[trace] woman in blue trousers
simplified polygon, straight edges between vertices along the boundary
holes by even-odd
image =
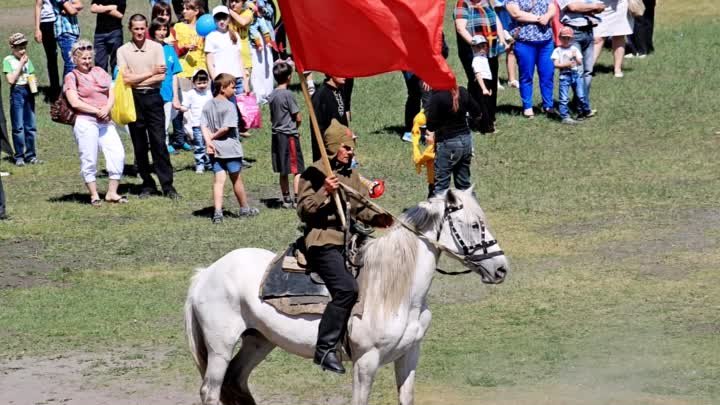
[[[520,91],[523,107],[523,116],[533,118],[533,80],[535,68],[538,72],[540,91],[541,91],[543,112],[553,114],[554,67],[551,57],[554,47],[552,28],[550,24],[556,12],[556,8],[551,0],[507,0],[506,5],[507,10],[516,23],[513,33],[516,38],[515,49],[519,71]]]

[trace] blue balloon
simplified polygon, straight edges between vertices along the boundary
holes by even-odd
[[[208,14],[204,14],[197,20],[196,25],[196,30],[198,34],[203,37],[207,36],[211,32],[216,30],[216,25],[212,16]]]

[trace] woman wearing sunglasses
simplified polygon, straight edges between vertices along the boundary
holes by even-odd
[[[98,208],[102,203],[97,188],[96,179],[98,156],[98,149],[102,150],[105,157],[109,181],[105,201],[112,203],[127,203],[127,198],[118,194],[118,185],[123,173],[125,152],[121,141],[110,117],[110,112],[114,102],[114,95],[109,74],[101,68],[94,65],[94,53],[93,46],[88,40],[78,40],[71,49],[70,55],[76,68],[65,77],[63,90],[68,101],[76,113],[76,119],[73,130],[78,147],[81,165],[81,175],[90,194],[90,203]]]

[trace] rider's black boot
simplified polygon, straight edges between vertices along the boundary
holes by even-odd
[[[323,370],[327,370],[344,375],[345,370],[336,353],[336,347],[345,330],[349,312],[349,310],[336,306],[330,303],[324,312],[319,325],[318,337],[314,359],[314,363],[320,365]]]

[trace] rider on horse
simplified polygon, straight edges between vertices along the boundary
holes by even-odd
[[[314,361],[324,369],[343,374],[345,370],[336,353],[336,346],[345,333],[352,308],[358,299],[358,285],[356,279],[348,270],[346,264],[346,232],[337,213],[337,209],[332,197],[333,193],[339,192],[344,212],[349,213],[347,226],[352,226],[352,220],[358,220],[371,226],[386,227],[392,225],[392,217],[386,214],[380,214],[372,210],[369,206],[345,193],[340,187],[340,183],[353,188],[367,197],[368,189],[362,184],[359,173],[351,167],[354,154],[355,144],[354,136],[350,129],[333,119],[325,134],[325,145],[333,173],[330,177],[324,174],[322,161],[318,160],[302,174],[299,182],[298,215],[305,224],[305,242],[309,267],[321,277],[332,297],[325,310],[320,321]]]

